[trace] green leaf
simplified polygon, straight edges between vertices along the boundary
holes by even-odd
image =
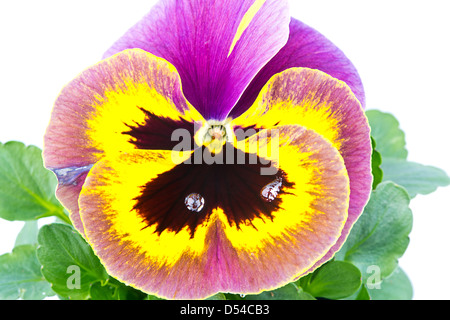
[[[90,299],[95,300],[119,300],[118,295],[116,292],[117,288],[108,284],[102,285],[102,283],[100,282],[95,282],[90,286],[89,293]]]
[[[365,111],[371,127],[371,133],[373,138],[376,142],[376,148],[382,157],[381,169],[383,173],[382,179],[386,181],[392,181],[404,187],[408,192],[411,197],[421,194],[425,195],[434,192],[438,187],[450,185],[450,178],[443,170],[430,166],[423,165],[413,162],[407,161],[407,153],[404,132],[399,128],[399,124],[397,120],[393,115],[376,110]],[[374,186],[376,186],[377,179],[375,166],[380,165],[375,152],[372,157],[372,168],[374,175]]]
[[[411,283],[408,277],[404,271],[399,267],[390,275],[390,276],[377,285],[372,286],[369,288],[367,290],[372,300],[411,300],[413,296],[413,288]]]
[[[91,284],[89,291],[89,299],[92,300],[166,300],[155,296],[149,295],[141,291],[126,285],[111,277],[105,282],[98,281]],[[226,300],[223,294],[220,293],[216,295],[207,299],[208,300]],[[223,299],[219,296],[222,295]]]
[[[381,154],[377,151],[376,146],[376,141],[371,136],[372,148],[372,160],[371,164],[373,179],[372,190],[376,189],[377,185],[382,182],[383,178],[383,172],[381,168],[382,160]]]
[[[315,298],[305,291],[295,283],[288,283],[288,284],[280,288],[274,290],[266,291],[256,295],[249,295],[241,296],[241,299],[235,297],[234,299],[243,300],[315,300]],[[229,300],[234,300],[232,298]]]
[[[293,282],[274,290],[265,291],[259,294],[242,295],[225,293],[224,295],[227,300],[315,300],[315,298],[305,291],[294,282]]]
[[[221,293],[217,293],[219,294],[216,294],[204,300],[227,300],[225,294]]]
[[[371,134],[377,144],[377,150],[380,152],[383,159],[387,157],[401,159],[406,159],[408,154],[406,149],[405,134],[399,127],[399,123],[395,117],[391,114],[382,112],[378,110],[367,110],[366,113],[371,129]]]
[[[408,192],[411,197],[415,197],[417,194],[421,194],[425,195],[433,192],[440,186],[446,186],[450,184],[450,177],[441,169],[412,162],[400,159],[387,158],[383,160],[382,168],[384,173],[384,179],[392,181],[404,187]]]
[[[20,245],[29,244],[36,245],[38,244],[37,240],[38,230],[39,232],[38,223],[35,219],[30,221],[25,222],[23,227],[19,233],[16,238],[15,245],[14,244],[15,247]]]
[[[113,278],[109,278],[105,283],[99,281],[93,283],[90,287],[89,295],[91,300],[143,300],[147,299],[147,294],[140,291],[131,287],[127,286]]]
[[[98,281],[106,281],[108,277],[107,273],[92,249],[81,236],[81,235],[70,226],[59,224],[44,225],[40,230],[38,237],[39,247],[37,251],[38,258],[43,267],[41,272],[44,276],[52,285],[53,290],[60,295],[72,299],[86,299],[89,297],[90,285]]]
[[[143,300],[148,298],[148,295],[139,290],[136,289],[126,285],[122,283],[119,284],[117,288],[118,299],[121,300]]]
[[[363,283],[360,288],[355,293],[350,296],[344,298],[343,300],[371,300],[367,289],[365,285]]]
[[[368,291],[367,287],[364,285],[362,285],[357,295],[355,300],[371,300],[371,298]]]
[[[144,300],[154,300],[156,301],[165,300],[165,299],[157,297],[158,296],[151,295],[147,295],[146,299]]]
[[[12,300],[16,299],[33,300],[38,300],[54,295],[49,283],[45,279],[41,273],[41,266],[36,257],[36,247],[33,245],[22,245],[14,248],[12,252],[0,256],[0,300]]]
[[[56,178],[53,173],[44,168],[40,149],[34,146],[26,146],[19,142],[12,141],[5,144],[0,144],[0,218],[12,221],[19,220],[24,221],[37,219],[50,216],[56,216],[70,223],[70,219],[64,214],[63,208],[55,196],[55,190],[57,183]]]
[[[346,241],[340,251],[336,254],[335,259],[352,263],[360,269],[364,283],[370,278],[376,277],[381,280],[389,276],[395,269],[398,263],[398,258],[403,255],[409,243],[409,234],[412,228],[412,213],[409,207],[410,198],[405,189],[391,182],[383,182],[372,192],[371,197],[362,214],[353,227]]]
[[[300,286],[299,289],[298,287],[300,299],[297,300],[316,300],[315,297],[314,297],[310,294],[309,293],[304,291]]]
[[[322,266],[312,273],[300,279],[299,283],[303,290],[317,298],[336,299],[341,299],[349,296],[356,292],[361,287],[361,273],[359,269],[350,263],[339,261],[330,261]]]

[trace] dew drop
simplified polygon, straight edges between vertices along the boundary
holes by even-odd
[[[277,197],[279,192],[280,192],[282,184],[282,179],[278,176],[276,179],[262,188],[261,192],[261,196],[264,200],[268,202],[272,202]]]
[[[246,295],[244,294],[240,294],[241,299],[242,298],[245,298]]]
[[[190,193],[185,199],[185,204],[187,208],[191,211],[195,212],[199,212],[203,209],[205,202],[204,198],[199,194],[197,193]]]

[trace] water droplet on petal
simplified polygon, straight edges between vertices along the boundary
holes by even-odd
[[[195,212],[199,212],[203,209],[205,202],[204,198],[199,194],[197,193],[190,193],[185,199],[185,204],[187,208],[191,211]]]
[[[277,197],[279,192],[280,192],[282,185],[282,179],[278,176],[274,181],[268,184],[262,188],[261,192],[261,196],[265,201],[269,202],[273,201]]]

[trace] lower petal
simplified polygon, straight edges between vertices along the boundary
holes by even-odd
[[[330,143],[314,132],[298,126],[285,126],[269,132],[262,131],[228,150],[240,155],[246,148],[260,160],[264,158],[275,170],[268,175],[257,170],[270,167],[259,164],[229,164],[196,164],[191,161],[175,164],[171,151],[139,151],[101,160],[91,170],[82,189],[80,200],[81,217],[88,240],[110,274],[120,280],[148,293],[169,299],[202,299],[219,292],[256,293],[283,285],[309,269],[326,253],[339,237],[347,218],[349,183],[342,157]],[[284,179],[273,201],[264,199],[261,193],[265,183]],[[199,210],[187,207],[185,198],[196,191],[205,198]],[[268,145],[278,146],[278,152],[265,152]]]

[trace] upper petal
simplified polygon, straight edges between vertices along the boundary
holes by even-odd
[[[107,51],[106,57],[128,48],[140,48],[166,59],[176,67],[181,77],[185,96],[196,109],[208,120],[224,120],[247,86],[260,69],[270,60],[287,41],[289,30],[289,16],[286,0],[226,0],[222,1],[186,0],[165,0],[160,2],[142,20],[133,27]]]
[[[235,125],[243,128],[266,129],[281,125],[298,124],[316,132],[332,143],[335,148],[342,154],[350,180],[350,201],[348,218],[341,235],[336,243],[322,260],[317,263],[319,265],[331,258],[344,242],[352,226],[359,216],[368,200],[372,188],[370,128],[363,109],[355,96],[346,84],[320,71],[303,68],[292,68],[273,76],[263,89],[251,108],[231,122]]]
[[[274,75],[289,68],[296,67],[303,67],[320,70],[336,78],[345,82],[351,89],[364,108],[365,100],[364,89],[358,73],[351,61],[347,58],[343,52],[324,36],[317,31],[298,20],[292,18],[290,24],[290,32],[288,41],[272,60],[268,62],[252,81],[230,114],[233,117],[237,117],[250,107],[267,81]]]

